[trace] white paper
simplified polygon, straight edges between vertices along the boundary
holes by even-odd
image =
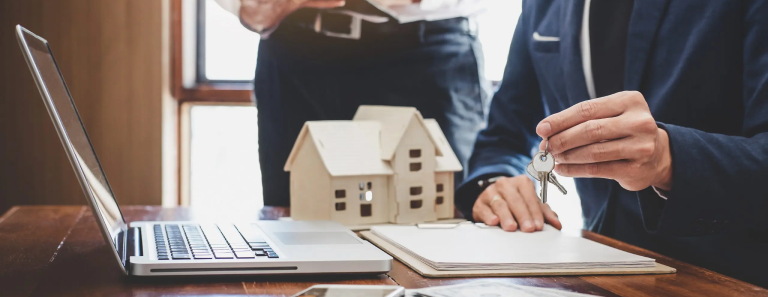
[[[479,228],[472,224],[461,224],[453,229],[420,229],[414,226],[376,226],[371,229],[373,233],[437,270],[532,269],[553,269],[622,268],[654,267],[655,263],[653,259],[632,254],[582,238],[565,235],[558,230],[548,225],[541,231],[532,233],[514,232],[507,232],[497,228]]]

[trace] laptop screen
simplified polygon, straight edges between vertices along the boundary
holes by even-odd
[[[21,43],[26,44],[29,52],[24,51],[43,98],[56,127],[62,142],[84,190],[94,208],[99,215],[104,227],[109,234],[112,244],[116,244],[115,240],[116,236],[125,226],[125,222],[120,210],[87,135],[78,113],[58,67],[49,48],[47,41],[21,28],[18,32]]]

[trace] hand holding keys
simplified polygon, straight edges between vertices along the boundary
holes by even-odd
[[[547,203],[547,187],[550,182],[557,187],[560,192],[567,195],[567,192],[563,186],[558,182],[554,173],[553,172],[555,165],[555,160],[553,155],[548,152],[548,141],[544,151],[540,151],[534,155],[532,160],[527,167],[527,173],[540,182],[540,197],[543,203]]]

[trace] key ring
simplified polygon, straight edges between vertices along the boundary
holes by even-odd
[[[549,145],[548,138],[546,138],[544,139],[545,143],[545,146],[544,153],[540,158],[541,161],[546,161],[547,157],[548,153],[549,155],[548,148]]]

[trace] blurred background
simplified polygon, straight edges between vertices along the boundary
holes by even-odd
[[[259,35],[244,28],[238,19],[211,0],[2,0],[0,4],[0,164],[0,213],[18,204],[83,204],[85,200],[15,40],[14,25],[20,24],[48,39],[118,200],[123,205],[195,206],[225,213],[234,209],[256,211],[263,206],[262,188],[258,154],[258,112],[251,101]],[[509,46],[521,8],[521,0],[491,0],[489,9],[476,17],[485,63],[484,75],[496,85],[502,78]],[[581,207],[572,179],[560,178],[570,194],[564,196],[550,190],[550,205],[560,216],[567,230],[575,232],[582,228]]]

